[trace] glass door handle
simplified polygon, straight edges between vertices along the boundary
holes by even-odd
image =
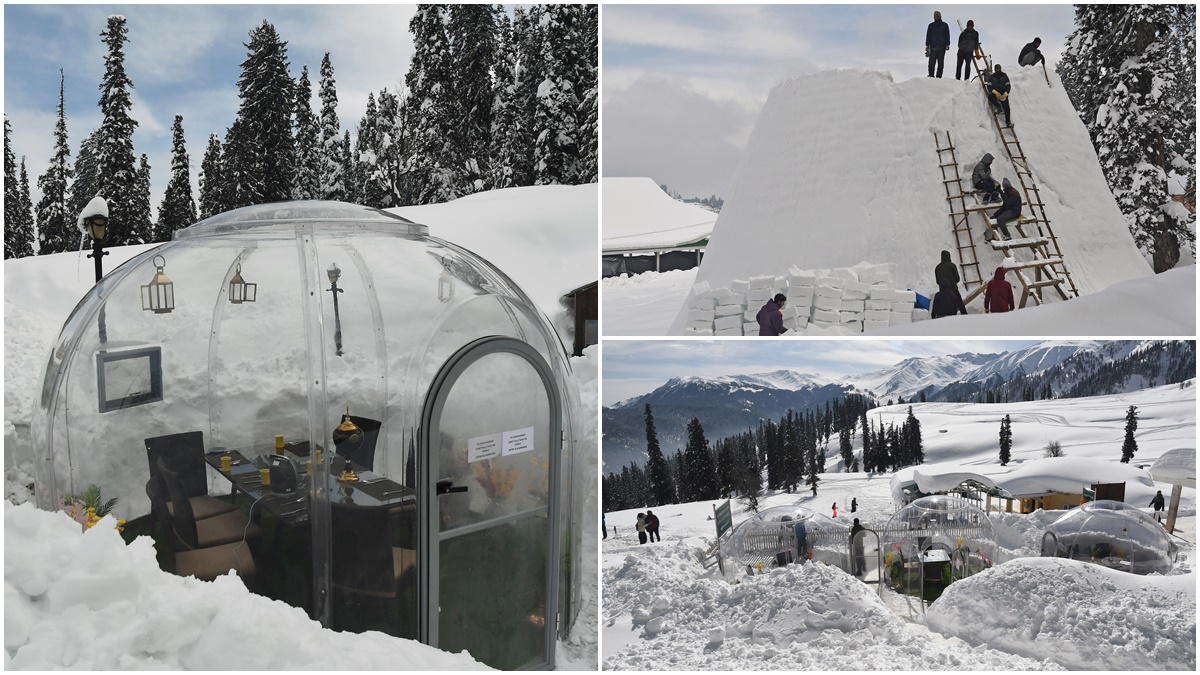
[[[468,488],[466,485],[454,487],[452,479],[443,479],[436,482],[436,494],[440,496],[445,494],[454,493],[467,492]]]

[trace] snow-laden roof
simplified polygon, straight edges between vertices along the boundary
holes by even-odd
[[[1150,468],[1150,473],[1156,480],[1193,488],[1196,488],[1196,473],[1195,466],[1196,448],[1177,448],[1168,451],[1159,457]]]
[[[1043,495],[1054,492],[1077,493],[1086,485],[1097,483],[1127,483],[1127,498],[1138,498],[1129,492],[1130,484],[1140,484],[1153,491],[1153,481],[1148,472],[1131,465],[1085,457],[1059,457],[1037,459],[1007,466],[967,466],[956,464],[935,464],[904,468],[892,476],[891,487],[893,498],[897,503],[903,500],[903,490],[913,485],[924,494],[947,492],[967,480],[973,480],[986,487],[998,489],[1014,498]]]
[[[666,249],[695,243],[708,238],[712,233],[718,214],[700,207],[674,200],[649,178],[614,178],[604,177],[603,182],[603,251],[608,252],[630,251],[661,248]]]
[[[959,174],[969,178],[974,165],[985,152],[994,154],[993,177],[1016,179],[978,84],[945,79],[915,78],[897,83],[886,73],[857,70],[833,70],[798,76],[775,86],[762,110],[743,153],[696,279],[716,288],[760,274],[783,275],[790,266],[805,269],[848,267],[864,262],[892,263],[895,285],[931,294],[936,288],[932,274],[942,249],[956,250],[934,136],[949,133],[955,146]],[[1117,282],[1153,274],[1137,247],[1101,170],[1091,139],[1052,69],[1049,87],[1040,69],[1029,68],[1012,71],[1012,118],[1067,266],[1081,294],[1093,293]],[[985,280],[1003,259],[1000,253],[977,246],[978,259]],[[682,334],[686,303],[671,327],[672,334]],[[971,215],[971,226],[978,233],[983,220]]]

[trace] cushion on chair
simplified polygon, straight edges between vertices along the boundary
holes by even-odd
[[[192,507],[195,520],[201,520],[225,513],[233,511],[237,508],[230,502],[214,497],[206,495],[195,497],[190,497],[189,501]],[[167,507],[168,513],[174,517],[174,507],[173,503],[168,502]]]
[[[180,576],[192,576],[205,581],[211,581],[221,575],[234,570],[242,577],[249,577],[254,575],[256,571],[255,563],[248,546],[243,545],[239,542],[215,547],[177,553],[175,557],[176,565],[175,573]]]
[[[263,533],[262,529],[256,524],[250,521],[239,511],[232,511],[195,522],[199,549],[214,547],[235,542],[241,542],[244,535],[247,540],[261,537]]]
[[[412,549],[393,547],[392,550],[394,570],[394,575],[397,582],[407,572],[415,568],[416,564],[416,551]]]

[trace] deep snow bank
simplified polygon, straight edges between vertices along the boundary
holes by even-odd
[[[142,536],[126,547],[109,517],[85,533],[66,514],[40,511],[30,504],[14,506],[5,503],[4,598],[5,669],[156,670],[314,670],[337,669],[489,670],[465,653],[454,655],[410,640],[402,640],[376,632],[358,634],[327,631],[297,608],[248,593],[238,577],[224,576],[211,583],[175,576],[159,570],[151,540]]]
[[[732,190],[719,217],[697,278],[715,288],[760,274],[783,275],[790,265],[803,269],[849,267],[861,262],[892,263],[896,284],[930,294],[935,290],[932,273],[943,248],[952,250],[954,242],[933,133],[949,130],[956,146],[960,173],[967,175],[985,151],[995,155],[994,177],[1016,177],[977,84],[943,79],[917,78],[895,83],[887,73],[852,70],[836,70],[795,77],[775,87],[760,114],[737,169]],[[1048,88],[1039,69],[1017,69],[1013,73],[1012,115],[1052,225],[1081,295],[1091,293],[1123,280],[1149,275],[1152,271],[1135,246],[1120,211],[1108,189],[1087,134],[1056,76]],[[988,278],[1002,258],[1000,253],[977,247],[982,274]],[[686,313],[681,311],[670,331],[680,335]],[[975,221],[977,235],[983,223]]]
[[[927,633],[914,633],[905,621],[884,607],[873,588],[836,569],[820,563],[788,566],[732,585],[720,579],[696,578],[695,547],[668,544],[670,551],[648,547],[630,552],[621,567],[604,570],[605,614],[612,621],[630,614],[640,638],[605,660],[604,669],[659,670],[873,670],[904,671],[938,669],[969,670],[1056,669],[1054,664],[972,647],[957,639],[945,640]]]
[[[1052,558],[1026,558],[1006,563],[953,585],[928,609],[927,624],[931,630],[960,638],[973,645],[984,645],[1037,659],[1049,659],[1069,669],[1140,670],[1196,670],[1195,573],[1170,577],[1132,575],[1077,561]]]

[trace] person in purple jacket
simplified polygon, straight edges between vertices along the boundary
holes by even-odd
[[[756,316],[757,321],[760,328],[759,336],[779,336],[788,330],[783,323],[782,310],[786,303],[786,295],[778,293],[761,308]]]

